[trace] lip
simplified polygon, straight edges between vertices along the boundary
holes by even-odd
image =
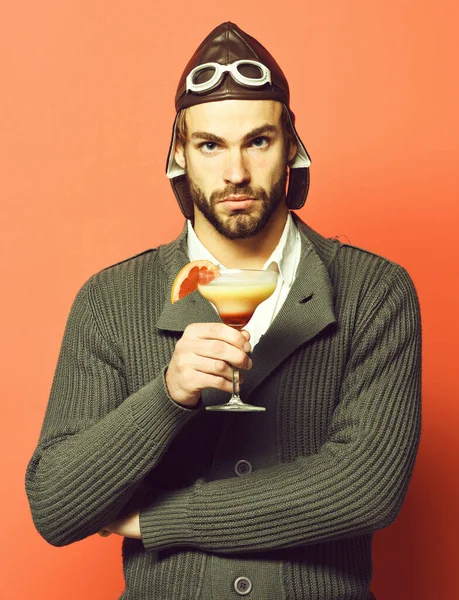
[[[225,197],[223,201],[238,201],[253,200],[253,198],[245,195],[231,195],[226,197]]]
[[[242,210],[247,208],[253,204],[256,200],[252,197],[240,195],[232,195],[234,196],[229,196],[223,199],[220,203],[232,210]]]

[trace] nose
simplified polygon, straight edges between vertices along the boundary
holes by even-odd
[[[241,150],[242,149],[232,149],[229,153],[225,167],[224,175],[225,183],[231,183],[235,185],[239,185],[247,183],[250,181],[250,172],[248,167],[246,158]]]

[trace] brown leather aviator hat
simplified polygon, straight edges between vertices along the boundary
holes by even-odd
[[[289,181],[287,196],[287,206],[292,209],[297,209],[303,206],[308,192],[310,158],[294,127],[294,116],[289,106],[289,86],[284,74],[270,53],[256,40],[231,22],[226,22],[215,28],[202,42],[185,68],[178,86],[175,101],[177,115],[183,109],[199,104],[230,99],[243,100],[263,100],[267,99],[279,101],[287,107],[293,129],[297,138],[298,150],[290,166]],[[177,117],[173,127],[173,132],[166,171],[183,214],[189,219],[193,216],[193,205],[184,170],[174,161]]]

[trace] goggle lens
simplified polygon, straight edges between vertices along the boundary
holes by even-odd
[[[245,60],[240,60],[228,65],[222,65],[218,63],[205,63],[194,68],[189,74],[186,81],[187,92],[202,93],[209,91],[217,86],[221,81],[224,73],[229,72],[231,76],[236,82],[245,87],[258,87],[271,82],[271,74],[269,69],[261,63],[257,61]]]
[[[253,82],[263,81],[263,83],[266,83],[266,67],[265,67],[259,63],[255,64],[241,61],[238,61],[234,66],[240,78],[249,80]]]
[[[217,73],[216,69],[210,66],[203,65],[202,67],[199,67],[192,72],[192,81],[193,85],[209,85],[215,77]]]

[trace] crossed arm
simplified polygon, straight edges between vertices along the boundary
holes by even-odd
[[[169,442],[197,412],[171,400],[163,374],[131,396],[127,397],[121,366],[113,350],[106,344],[88,311],[87,301],[82,294],[77,326],[71,326],[65,340],[41,443],[29,467],[27,484],[36,525],[49,542],[61,545],[103,530],[131,537],[141,537],[146,550],[180,546],[191,546],[211,551],[234,552],[284,547],[370,532],[385,526],[395,518],[407,488],[417,448],[419,432],[420,362],[420,337],[418,308],[413,290],[406,276],[398,272],[369,318],[362,320],[349,361],[340,402],[335,412],[329,438],[318,454],[299,458],[291,463],[259,470],[247,478],[206,482],[201,480],[185,490],[153,493],[141,510],[120,519],[129,500],[150,470],[161,460]],[[93,338],[90,351],[74,345],[75,329],[83,339]],[[95,403],[100,413],[90,420],[87,414]],[[89,374],[94,379],[88,385],[88,364],[97,364]],[[87,398],[75,411],[75,398]],[[238,514],[234,515],[234,504],[239,506]],[[242,360],[241,366],[250,366]]]

